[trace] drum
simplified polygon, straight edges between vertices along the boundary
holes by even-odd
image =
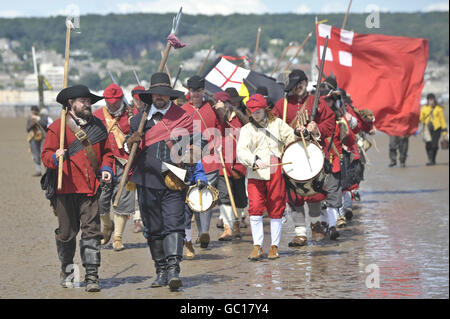
[[[303,144],[302,141],[296,141],[287,146],[284,151],[281,159],[282,163],[291,163],[289,164],[283,165],[283,173],[287,176],[288,182],[290,182],[298,195],[305,196],[311,196],[320,193],[326,193],[324,187],[326,180],[326,175],[323,168],[325,159],[324,154],[321,148],[315,144],[310,142],[306,142],[309,158],[308,157]]]
[[[186,197],[186,202],[193,212],[206,212],[215,206],[218,200],[219,196],[219,191],[215,188],[209,185],[200,190],[197,184],[193,186],[189,187]]]

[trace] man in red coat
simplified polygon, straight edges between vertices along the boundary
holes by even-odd
[[[103,98],[92,94],[86,86],[77,85],[62,90],[57,97],[57,102],[68,108],[65,131],[64,148],[60,150],[60,135],[61,119],[56,120],[48,129],[41,156],[43,164],[48,168],[48,173],[58,169],[58,158],[63,155],[63,174],[61,190],[56,190],[56,201],[55,208],[58,219],[58,227],[55,231],[58,256],[62,264],[61,279],[61,285],[68,288],[74,284],[69,278],[76,247],[76,237],[81,227],[80,251],[82,263],[86,270],[85,281],[87,291],[91,292],[100,291],[98,275],[98,268],[100,264],[100,242],[102,238],[98,201],[100,181],[110,184],[112,177],[113,157],[106,129],[100,120],[92,115],[91,105]]]
[[[215,151],[221,144],[222,134],[223,129],[221,120],[209,102],[204,99],[205,89],[204,91],[205,83],[204,79],[195,75],[186,82],[189,90],[189,101],[181,107],[193,118],[194,124],[194,133],[201,136],[208,141],[207,149],[202,150],[202,163],[210,185],[217,188],[220,166],[220,160]],[[209,233],[212,211],[201,213],[194,213],[198,230],[200,245],[203,248],[207,248],[210,241],[210,237]]]
[[[123,234],[128,218],[135,213],[135,205],[136,195],[134,190],[123,189],[118,204],[116,208],[111,208],[111,204],[115,199],[123,173],[126,164],[128,160],[128,155],[124,149],[124,141],[130,130],[129,116],[131,112],[127,112],[127,107],[123,101],[123,91],[117,84],[110,84],[104,91],[103,95],[105,99],[106,105],[94,112],[94,116],[100,119],[107,129],[108,133],[108,137],[113,153],[114,158],[113,171],[115,177],[112,183],[108,184],[109,187],[104,187],[99,200],[100,213],[104,228],[103,232],[104,238],[101,243],[103,245],[107,244],[111,237],[112,232],[114,231],[113,246],[114,251],[120,251],[124,249],[122,240]],[[113,222],[110,217],[110,211],[113,211]]]
[[[226,92],[219,92],[214,94],[214,98],[217,102],[215,108],[224,108],[227,114],[223,120],[223,136],[221,153],[224,159],[225,168],[238,215],[238,218],[241,216],[248,203],[245,180],[246,172],[246,167],[237,160],[236,148],[239,135],[240,128],[247,123],[243,118],[244,116],[237,108],[232,106],[231,101],[231,96]],[[239,220],[235,218],[231,204],[231,200],[226,183],[223,168],[219,172],[219,179],[217,185],[219,192],[219,201],[220,215],[224,222],[224,232],[219,238],[220,241],[228,241],[234,238],[240,237],[240,229]]]
[[[295,69],[289,75],[289,82],[285,89],[288,96],[278,101],[272,110],[273,114],[281,118],[286,114],[286,123],[293,127],[297,127],[297,114],[301,110],[308,114],[309,122],[306,127],[300,127],[306,137],[313,135],[315,139],[320,139],[322,147],[324,144],[324,140],[332,135],[335,124],[335,115],[322,96],[319,101],[315,118],[310,119],[313,104],[314,96],[307,92],[308,79],[305,73],[301,70]],[[304,203],[307,202],[308,204],[311,221],[312,238],[317,241],[322,240],[325,236],[325,232],[321,224],[320,216],[321,212],[320,207],[320,201],[325,200],[325,195],[321,193],[311,196],[300,196],[291,191],[288,197],[293,199],[289,202],[293,207],[292,216],[295,226],[296,235],[289,244],[290,247],[295,247],[302,246],[307,244],[305,216]]]

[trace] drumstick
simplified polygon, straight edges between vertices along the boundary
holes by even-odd
[[[291,164],[294,162],[287,162],[283,163],[271,164],[267,165],[267,167],[278,166]],[[256,169],[260,169],[258,166]]]
[[[202,198],[202,193],[200,187],[199,189],[199,199],[200,207],[200,211],[203,211]],[[197,185],[200,186],[200,181],[199,179]]]
[[[302,131],[300,129],[300,133],[303,145],[304,145],[305,151],[308,159],[309,161],[310,156],[309,152],[307,148],[305,139]],[[300,127],[300,121],[297,121],[298,126]]]

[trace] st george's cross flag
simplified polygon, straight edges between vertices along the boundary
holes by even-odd
[[[244,103],[250,94],[251,95],[255,93],[258,87],[262,86],[267,87],[269,99],[274,103],[275,103],[284,96],[283,84],[277,83],[275,79],[262,73],[249,70],[233,63],[229,60],[235,60],[235,58],[227,56],[221,56],[212,63],[205,71],[202,76],[205,78],[205,88],[209,93],[213,94],[231,87],[235,88],[241,96],[245,96]],[[240,60],[246,57],[238,57]]]
[[[371,34],[360,34],[324,24],[317,24],[316,28],[317,50],[319,65],[322,54],[326,35],[329,37],[327,49],[325,56],[324,74],[332,73],[336,76],[338,87],[343,89],[350,95],[354,105],[359,109],[367,108],[372,111],[375,117],[375,128],[390,135],[399,136],[413,135],[417,130],[419,121],[421,93],[424,85],[423,78],[428,57],[428,43],[427,39]]]

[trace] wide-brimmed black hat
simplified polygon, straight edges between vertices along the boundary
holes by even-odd
[[[68,106],[68,100],[71,99],[75,99],[81,97],[83,97],[90,98],[91,102],[91,104],[94,104],[105,97],[102,96],[98,96],[90,92],[89,88],[87,86],[81,85],[74,85],[76,86],[67,87],[60,91],[56,98],[56,101],[64,106]]]
[[[308,81],[308,79],[304,71],[303,71],[299,69],[294,69],[289,75],[288,79],[288,83],[285,89],[286,92],[290,91],[296,84],[304,80]]]
[[[197,75],[195,75],[188,79],[187,84],[188,89],[196,90],[205,87],[205,80],[199,76]]]
[[[226,91],[230,96],[232,104],[233,103],[240,102],[246,97],[244,96],[240,96],[238,92],[235,88],[231,87],[225,89],[225,93]]]
[[[157,94],[167,96],[172,100],[174,100],[184,95],[184,93],[180,91],[173,89],[168,75],[162,72],[157,72],[151,76],[150,85],[149,89],[139,94],[140,99],[145,103],[151,105],[153,102],[152,95]]]

